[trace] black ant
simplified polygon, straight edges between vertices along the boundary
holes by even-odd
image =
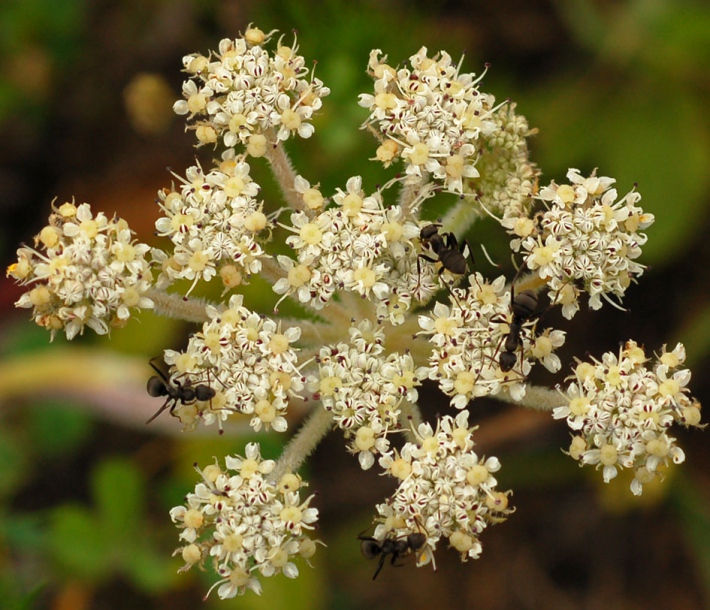
[[[422,228],[420,232],[420,241],[424,247],[428,247],[438,258],[434,258],[425,254],[419,254],[417,258],[417,267],[418,275],[417,290],[421,279],[421,273],[420,258],[432,263],[442,263],[438,273],[440,279],[445,270],[457,275],[464,275],[468,269],[467,257],[471,259],[471,264],[475,267],[475,261],[469,245],[465,239],[459,244],[454,234],[450,232],[439,233],[440,224],[433,223]],[[454,293],[448,286],[454,299],[458,302]]]
[[[165,373],[156,366],[152,360],[149,363],[157,374],[150,377],[147,383],[147,391],[150,396],[155,397],[160,397],[165,396],[166,400],[157,412],[146,421],[146,425],[150,423],[160,415],[165,409],[169,408],[171,416],[179,403],[183,405],[188,405],[198,401],[208,401],[215,397],[216,391],[208,385],[202,383],[195,385],[188,379],[183,385],[176,379],[173,384]]]
[[[432,263],[440,262],[442,266],[437,275],[441,276],[445,269],[456,275],[464,275],[468,269],[467,257],[470,257],[472,264],[476,265],[468,243],[466,239],[459,244],[454,234],[450,232],[439,233],[440,224],[432,223],[422,228],[420,232],[420,240],[423,246],[428,247],[438,258],[433,258],[425,254],[419,254],[417,260],[418,272],[421,273],[419,258]]]
[[[510,308],[512,315],[512,319],[509,325],[509,331],[505,337],[502,351],[499,356],[499,364],[501,371],[508,372],[512,370],[517,361],[517,357],[516,353],[523,343],[522,334],[523,324],[540,315],[536,312],[538,308],[539,302],[537,294],[531,290],[524,290],[516,295],[514,291],[515,280],[519,274],[519,271],[511,284],[511,299]]]
[[[411,553],[420,550],[424,545],[426,541],[426,535],[420,532],[413,532],[402,538],[393,538],[388,535],[381,541],[373,537],[357,536],[361,541],[361,552],[368,559],[373,559],[379,555],[380,560],[372,580],[376,579],[383,567],[387,557],[391,555],[390,564],[395,566],[397,560]]]

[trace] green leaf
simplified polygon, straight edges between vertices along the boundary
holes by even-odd
[[[27,468],[28,456],[30,449],[24,444],[16,436],[12,436],[9,430],[0,429],[0,496],[7,496],[25,481],[25,476]]]
[[[683,251],[706,227],[696,220],[704,215],[705,194],[710,184],[710,141],[699,128],[704,122],[705,106],[685,91],[669,89],[661,79],[651,83],[637,82],[616,90],[599,84],[589,89],[587,83],[548,85],[545,95],[532,102],[531,122],[540,127],[540,154],[536,156],[545,174],[543,184],[552,179],[561,182],[568,167],[576,167],[585,175],[597,166],[598,174],[615,178],[620,197],[637,184],[642,197],[641,207],[656,215],[656,222],[648,229],[649,241],[643,248],[642,263],[654,265],[668,264],[682,255]],[[519,108],[525,112],[523,103]]]
[[[671,335],[685,346],[687,354],[686,365],[692,367],[695,363],[704,359],[710,354],[710,307],[706,307],[697,311],[690,312],[685,316],[683,326]]]
[[[643,249],[643,263],[663,264],[680,256],[683,250],[705,227],[696,220],[704,215],[707,188],[710,184],[707,168],[710,164],[709,140],[698,133],[698,126],[704,122],[705,108],[681,91],[658,90],[655,85],[646,89],[641,86],[627,92],[613,103],[609,103],[600,126],[598,139],[593,142],[592,150],[606,157],[609,165],[609,175],[602,167],[600,173],[622,178],[618,186],[620,196],[630,189],[630,181],[637,182],[643,198],[641,204],[644,209],[656,215],[657,221],[648,230],[649,240]]]
[[[679,477],[677,483],[674,487],[675,492],[673,496],[677,510],[680,515],[679,522],[683,528],[687,545],[693,550],[697,560],[696,564],[705,585],[706,596],[710,594],[710,511],[708,504],[707,494],[702,492],[685,477]]]
[[[24,592],[22,585],[22,581],[17,574],[6,568],[0,577],[0,598],[3,610],[32,610],[40,607],[39,603],[39,599],[47,583],[35,583],[30,592]]]
[[[178,570],[183,563],[171,557],[169,553],[164,554],[158,549],[136,547],[133,551],[129,561],[126,561],[124,568],[130,577],[132,583],[140,590],[151,594],[163,592],[170,588],[178,579]]]
[[[34,552],[43,551],[47,543],[46,518],[43,514],[33,513],[31,514],[0,514],[0,536],[10,547],[23,549],[24,552]]]
[[[70,453],[81,445],[90,435],[93,429],[93,421],[89,414],[84,410],[77,408],[74,403],[58,400],[45,400],[34,403],[33,408],[30,412],[30,427],[35,446],[46,456],[53,456]]]
[[[143,514],[143,508],[145,492],[143,479],[137,468],[130,461],[123,459],[112,459],[101,463],[94,472],[92,482],[93,492],[97,505],[97,511],[108,536],[112,539],[121,544],[128,538],[137,535]]]
[[[245,595],[240,598],[239,605],[240,610],[271,610],[275,608],[307,608],[311,610],[318,610],[326,607],[325,600],[325,583],[323,579],[323,569],[318,570],[310,567],[303,561],[298,559],[295,561],[299,570],[299,576],[295,579],[290,579],[281,574],[268,578],[257,576],[262,583],[263,591],[261,596]]]
[[[91,514],[85,508],[69,505],[65,505],[56,509],[53,514],[53,521],[50,534],[50,544],[53,556],[62,568],[73,577],[96,582],[105,579],[111,572],[110,555],[107,551],[107,544],[100,528]]]

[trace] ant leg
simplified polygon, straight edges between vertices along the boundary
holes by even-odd
[[[441,280],[447,287],[451,296],[458,306],[459,308],[463,310],[463,308],[456,295],[454,291],[455,289],[453,285],[446,282],[442,276],[443,273],[446,269],[442,266],[439,271],[438,275]]]
[[[421,286],[421,268],[420,259],[424,259],[428,262],[435,263],[439,262],[439,261],[428,256],[424,254],[419,254],[417,257],[417,283],[415,288],[415,292],[418,292]]]
[[[373,576],[373,580],[375,580],[379,574],[383,567],[386,559],[386,556],[382,553],[378,562],[378,566]]]
[[[477,286],[481,290],[481,286],[476,275],[476,265],[472,249],[467,239],[463,239],[459,247],[459,250],[464,258],[470,259],[471,267],[471,273]]]
[[[170,408],[171,413],[177,403],[173,398],[169,397],[166,400],[156,413],[149,418],[146,422],[146,424],[149,424],[159,416],[170,404],[172,401],[173,405]]]

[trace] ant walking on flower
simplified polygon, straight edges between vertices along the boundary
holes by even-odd
[[[432,223],[422,228],[420,232],[420,240],[423,246],[429,249],[437,258],[432,257],[426,254],[419,254],[417,261],[418,271],[421,275],[420,258],[432,263],[442,263],[437,275],[441,276],[445,270],[457,275],[464,275],[468,269],[467,257],[471,260],[472,266],[476,265],[467,240],[463,239],[460,245],[454,234],[450,232],[439,233],[439,228],[443,225],[436,223]]]
[[[509,325],[509,330],[505,337],[503,345],[503,349],[500,353],[498,359],[501,371],[508,372],[512,370],[518,359],[517,354],[518,350],[523,346],[523,341],[522,332],[524,323],[540,316],[541,312],[537,313],[539,302],[538,298],[535,292],[531,290],[524,290],[516,295],[514,294],[514,280],[511,284],[511,299],[510,308],[512,315],[512,319]]]
[[[201,383],[194,385],[189,379],[182,384],[177,378],[172,383],[168,375],[155,365],[154,359],[149,362],[151,367],[157,374],[150,377],[147,383],[147,393],[153,397],[166,397],[165,401],[156,413],[147,420],[146,424],[150,423],[160,415],[168,407],[172,416],[178,404],[188,405],[198,401],[211,401],[216,395],[215,389],[206,384]]]
[[[358,537],[361,542],[361,553],[368,559],[373,559],[379,556],[378,565],[372,580],[375,580],[382,569],[388,556],[391,556],[390,564],[396,567],[403,565],[395,563],[401,558],[418,551],[426,544],[426,534],[419,532],[413,532],[405,536],[399,537],[393,537],[393,532],[389,532],[382,541],[373,537],[360,535]]]
[[[442,225],[438,223],[433,223],[423,227],[420,232],[420,241],[423,247],[427,248],[434,256],[422,253],[417,256],[417,264],[418,279],[416,291],[420,288],[421,276],[421,259],[434,263],[442,263],[438,273],[439,279],[446,270],[455,275],[463,275],[469,270],[467,258],[471,260],[471,266],[475,268],[475,261],[468,242],[465,238],[459,243],[455,235],[451,232],[438,232]]]

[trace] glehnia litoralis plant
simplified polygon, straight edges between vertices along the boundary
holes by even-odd
[[[361,466],[391,476],[397,486],[392,496],[377,507],[372,543],[416,556],[418,566],[432,562],[439,543],[451,545],[465,560],[480,556],[482,530],[508,517],[510,492],[497,490],[498,459],[477,454],[467,408],[485,395],[548,412],[566,421],[573,433],[568,455],[600,470],[607,483],[622,469],[633,469],[632,493],[685,457],[670,433],[670,425],[700,426],[700,405],[689,397],[683,345],[649,354],[633,340],[598,360],[579,361],[565,383],[551,389],[530,386],[525,380],[536,362],[555,373],[562,367],[554,351],[566,340],[563,330],[536,329],[541,292],[570,320],[584,292],[592,309],[619,304],[626,290],[645,270],[637,261],[653,216],[639,208],[640,194],[633,190],[620,198],[611,179],[570,169],[564,182],[539,186],[540,171],[529,159],[526,138],[533,132],[511,102],[499,103],[480,88],[482,75],[464,74],[444,51],[430,58],[425,47],[397,69],[378,51],[372,51],[367,68],[374,80],[374,92],[360,95],[360,105],[370,113],[363,126],[379,141],[375,159],[393,172],[388,182],[373,190],[356,175],[329,197],[320,192],[316,177],[296,175],[282,145],[286,139],[313,135],[312,117],[329,92],[293,46],[251,27],[242,38],[221,41],[217,52],[185,56],[183,98],[173,106],[209,153],[157,195],[161,216],[155,226],[171,247],[163,251],[138,243],[124,221],[93,213],[87,203],[56,205],[33,247],[23,246],[8,273],[29,288],[16,305],[31,310],[36,323],[71,339],[88,327],[102,335],[125,324],[134,310],[148,308],[200,324],[183,352],[165,350],[170,387],[182,390],[166,404],[187,429],[247,416],[253,429],[286,433],[288,405],[308,398],[313,410],[276,461],[264,459],[257,443],[248,444],[245,456],[228,456],[199,470],[200,483],[170,515],[179,528],[184,569],[210,564],[220,576],[215,585],[222,599],[262,587],[258,576],[299,575],[294,558],[311,558],[317,547],[311,535],[319,514],[296,471],[326,433],[338,427]],[[521,270],[514,278],[484,278],[456,242],[483,215],[496,217],[507,234]],[[426,379],[433,380],[450,399],[451,412],[432,424],[420,421],[416,388]],[[259,200],[260,186],[250,178],[250,163],[269,162],[287,205]],[[274,286],[273,312],[253,312],[243,303],[251,275],[261,275]],[[428,201],[444,192],[459,196],[439,226],[419,220]],[[198,281],[221,281],[225,300],[208,304],[188,297]],[[285,298],[299,303],[312,313],[307,320],[278,317],[278,306]],[[192,282],[186,297],[166,291],[179,278]],[[274,242],[283,236],[292,255],[275,254]],[[205,401],[190,391],[200,385],[212,389]]]

